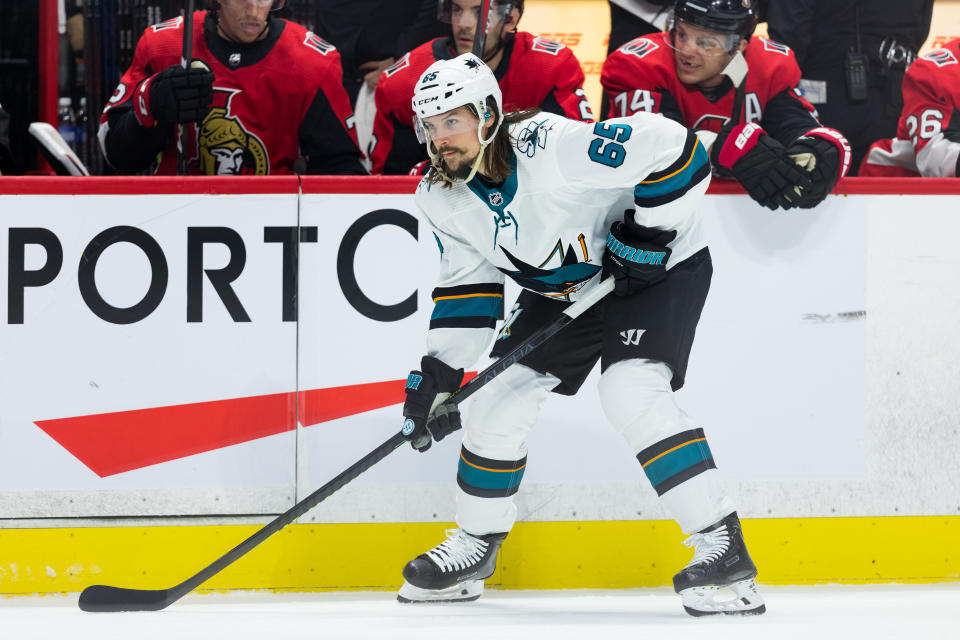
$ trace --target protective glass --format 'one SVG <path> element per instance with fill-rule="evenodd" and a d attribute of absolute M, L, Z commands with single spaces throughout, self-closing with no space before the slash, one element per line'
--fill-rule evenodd
<path fill-rule="evenodd" d="M 680 20 L 672 20 L 668 25 L 669 37 L 667 41 L 673 49 L 685 52 L 694 52 L 707 57 L 712 57 L 727 54 L 737 47 L 741 38 L 736 34 L 726 34 L 706 32 L 694 25 L 690 25 Z"/>
<path fill-rule="evenodd" d="M 478 128 L 478 120 L 469 109 L 455 109 L 455 110 L 422 119 L 418 116 L 414 116 L 414 128 L 420 143 L 424 144 L 432 140 L 437 140 L 471 131 L 477 132 Z"/>
<path fill-rule="evenodd" d="M 480 14 L 482 2 L 478 2 L 476 6 L 468 8 L 471 3 L 476 0 L 438 0 L 438 8 L 437 17 L 439 21 L 447 23 L 460 22 L 463 13 L 472 11 L 474 21 L 478 20 Z M 495 22 L 503 20 L 513 7 L 513 2 L 499 2 L 495 1 L 491 3 L 490 14 L 490 19 Z"/>

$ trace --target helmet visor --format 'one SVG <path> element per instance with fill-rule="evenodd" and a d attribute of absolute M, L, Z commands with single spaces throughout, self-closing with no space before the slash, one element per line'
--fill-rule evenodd
<path fill-rule="evenodd" d="M 708 57 L 713 57 L 731 53 L 739 45 L 741 38 L 738 34 L 727 34 L 710 31 L 686 22 L 682 20 L 672 19 L 668 26 L 669 36 L 666 41 L 674 49 L 682 52 L 695 53 Z"/>
<path fill-rule="evenodd" d="M 470 131 L 477 132 L 479 124 L 478 119 L 469 107 L 462 107 L 440 114 L 423 118 L 415 115 L 413 124 L 419 141 L 422 144 L 458 135 Z"/>
<path fill-rule="evenodd" d="M 438 0 L 437 17 L 440 22 L 450 23 L 459 22 L 462 18 L 462 14 L 468 12 L 472 12 L 473 16 L 473 21 L 479 19 L 482 2 L 471 8 L 464 8 L 471 3 L 467 0 Z M 503 20 L 514 6 L 514 2 L 498 2 L 495 0 L 491 3 L 490 12 L 490 17 L 491 21 L 498 21 Z"/>

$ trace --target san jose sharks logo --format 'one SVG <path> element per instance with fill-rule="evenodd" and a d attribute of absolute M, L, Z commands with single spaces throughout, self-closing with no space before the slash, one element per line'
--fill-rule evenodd
<path fill-rule="evenodd" d="M 516 147 L 519 152 L 529 157 L 533 158 L 537 150 L 546 148 L 547 135 L 554 125 L 547 127 L 543 126 L 546 120 L 542 120 L 539 122 L 531 122 L 517 135 L 516 142 Z"/>
<path fill-rule="evenodd" d="M 565 298 L 578 289 L 600 271 L 600 266 L 579 261 L 576 252 L 570 244 L 564 251 L 562 243 L 559 239 L 557 244 L 544 262 L 538 267 L 527 263 L 513 255 L 503 246 L 498 247 L 517 270 L 513 271 L 497 268 L 523 287 L 550 297 Z M 559 266 L 552 268 L 547 267 L 551 262 L 555 264 L 559 261 Z M 585 246 L 581 240 L 581 245 L 585 253 Z"/>

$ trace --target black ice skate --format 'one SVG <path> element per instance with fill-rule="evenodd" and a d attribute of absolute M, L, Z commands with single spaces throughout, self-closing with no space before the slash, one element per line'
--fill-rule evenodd
<path fill-rule="evenodd" d="M 436 547 L 407 563 L 403 571 L 405 582 L 398 594 L 398 601 L 405 603 L 422 602 L 452 602 L 477 600 L 483 592 L 483 581 L 494 573 L 498 551 L 507 534 L 503 533 L 474 536 L 460 529 L 445 531 L 449 538 Z"/>
<path fill-rule="evenodd" d="M 765 612 L 764 600 L 757 590 L 754 580 L 757 570 L 746 549 L 742 535 L 740 522 L 735 511 L 716 524 L 688 538 L 684 543 L 687 547 L 694 546 L 695 554 L 690 563 L 673 578 L 675 591 L 681 595 L 684 608 L 689 615 L 696 616 L 723 614 L 757 615 Z"/>

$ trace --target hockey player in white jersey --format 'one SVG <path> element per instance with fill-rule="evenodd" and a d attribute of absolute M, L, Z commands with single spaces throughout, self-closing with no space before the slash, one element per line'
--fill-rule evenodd
<path fill-rule="evenodd" d="M 518 491 L 526 462 L 526 439 L 548 394 L 574 395 L 597 361 L 601 360 L 600 397 L 605 415 L 632 448 L 666 510 L 690 537 L 684 543 L 695 548 L 693 560 L 674 577 L 674 585 L 690 615 L 763 613 L 766 607 L 753 582 L 757 571 L 745 548 L 737 513 L 718 485 L 716 466 L 702 428 L 676 405 L 673 393 L 683 385 L 688 356 L 712 275 L 711 259 L 696 211 L 710 180 L 710 162 L 696 135 L 662 116 L 643 113 L 598 123 L 582 123 L 534 110 L 504 115 L 496 77 L 477 57 L 467 54 L 432 64 L 419 79 L 413 98 L 416 125 L 434 166 L 417 187 L 416 200 L 423 222 L 433 231 L 442 254 L 427 340 L 427 353 L 408 379 L 403 410 L 412 445 L 422 451 L 461 426 L 457 407 L 441 402 L 461 384 L 464 368 L 473 365 L 489 343 L 502 307 L 505 275 L 524 288 L 490 352 L 497 358 L 555 317 L 583 290 L 606 276 L 615 278 L 615 294 L 604 298 L 550 340 L 478 391 L 466 419 L 457 477 L 457 528 L 445 541 L 406 564 L 400 602 L 475 600 L 494 571 L 497 553 L 518 515 L 512 496 Z"/>

